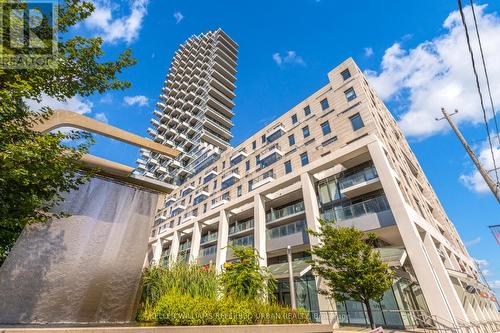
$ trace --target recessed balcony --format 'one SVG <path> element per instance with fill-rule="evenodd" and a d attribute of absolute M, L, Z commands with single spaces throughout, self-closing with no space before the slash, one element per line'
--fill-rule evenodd
<path fill-rule="evenodd" d="M 226 194 L 225 194 L 221 196 L 212 200 L 211 210 L 212 209 L 213 209 L 223 205 L 229 202 L 230 200 L 230 196 Z"/>
<path fill-rule="evenodd" d="M 248 156 L 248 155 L 244 149 L 241 150 L 237 152 L 237 153 L 230 157 L 230 164 L 233 166 L 237 164 L 242 161 L 242 160 Z"/>
<path fill-rule="evenodd" d="M 204 184 L 206 183 L 217 176 L 218 175 L 217 171 L 213 170 L 212 170 L 205 174 L 205 175 L 203 179 Z"/>
<path fill-rule="evenodd" d="M 196 205 L 207 199 L 210 195 L 210 193 L 206 191 L 201 191 L 197 193 L 196 193 L 193 198 L 193 204 Z"/>
<path fill-rule="evenodd" d="M 221 181 L 222 183 L 232 181 L 236 181 L 240 179 L 241 179 L 241 177 L 237 168 L 231 170 L 222 176 L 222 180 Z"/>
<path fill-rule="evenodd" d="M 264 173 L 260 176 L 252 180 L 251 187 L 250 185 L 251 189 L 249 190 L 253 190 L 262 186 L 274 180 L 275 179 L 275 175 L 271 170 Z"/>
<path fill-rule="evenodd" d="M 284 155 L 279 144 L 275 144 L 271 146 L 262 151 L 260 155 L 260 159 L 261 161 L 274 154 L 277 156 L 275 157 L 281 157 Z"/>
<path fill-rule="evenodd" d="M 360 171 L 349 175 L 342 178 L 339 183 L 340 189 L 341 194 L 349 198 L 353 198 L 382 188 L 378 175 L 374 167 L 368 167 Z"/>
<path fill-rule="evenodd" d="M 281 222 L 281 223 L 285 223 L 297 217 L 305 215 L 305 208 L 304 203 L 305 202 L 301 201 L 296 203 L 283 207 L 279 209 L 271 209 L 271 211 L 266 214 L 266 223 L 269 224 Z"/>

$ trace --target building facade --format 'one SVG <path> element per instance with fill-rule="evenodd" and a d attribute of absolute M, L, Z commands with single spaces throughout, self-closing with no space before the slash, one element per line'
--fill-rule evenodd
<path fill-rule="evenodd" d="M 235 78 L 238 45 L 220 29 L 189 38 L 174 55 L 156 110 L 152 113 L 156 116 L 150 121 L 153 127 L 148 129 L 149 136 L 155 141 L 175 148 L 182 153 L 174 159 L 142 149 L 141 156 L 137 161 L 137 172 L 146 176 L 170 183 L 181 184 L 189 177 L 197 173 L 220 156 L 220 153 L 226 150 L 232 137 L 231 133 L 234 102 Z"/>
<path fill-rule="evenodd" d="M 329 83 L 271 123 L 234 148 L 229 147 L 209 164 L 193 173 L 168 197 L 157 214 L 150 240 L 148 263 L 166 265 L 171 261 L 182 260 L 215 265 L 219 270 L 225 262 L 234 259 L 228 244 L 253 246 L 261 255 L 261 265 L 267 266 L 278 280 L 277 300 L 288 305 L 290 301 L 286 248 L 291 245 L 297 304 L 311 311 L 315 320 L 333 321 L 337 324 L 365 324 L 367 319 L 363 306 L 355 301 L 334 302 L 316 293 L 322 281 L 313 275 L 307 262 L 307 250 L 318 242 L 305 232 L 306 227 L 317 231 L 319 219 L 335 220 L 340 226 L 351 226 L 374 233 L 379 237 L 381 258 L 397 272 L 397 281 L 380 302 L 373 302 L 374 316 L 378 324 L 391 327 L 408 327 L 416 325 L 416 317 L 421 313 L 430 314 L 446 323 L 499 320 L 490 291 L 480 281 L 474 262 L 468 254 L 455 228 L 447 216 L 396 122 L 352 59 L 348 59 L 328 73 Z"/>

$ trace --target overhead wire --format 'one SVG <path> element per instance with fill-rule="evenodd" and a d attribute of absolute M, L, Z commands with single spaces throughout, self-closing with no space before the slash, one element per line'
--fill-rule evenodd
<path fill-rule="evenodd" d="M 497 139 L 500 146 L 500 134 L 498 126 L 497 118 L 493 100 L 491 90 L 488 72 L 484 56 L 484 54 L 477 21 L 473 0 L 469 0 L 472 11 L 474 21 L 475 29 L 478 41 L 481 57 L 484 73 L 486 80 L 487 88 L 492 112 L 495 126 Z"/>
<path fill-rule="evenodd" d="M 483 96 L 476 67 L 473 50 L 472 50 L 469 33 L 463 10 L 462 2 L 461 0 L 457 0 L 459 8 L 461 18 L 465 31 L 467 44 L 472 64 L 473 72 L 474 72 L 476 85 L 480 99 L 480 102 L 483 115 L 483 119 L 486 128 L 489 146 L 491 154 L 497 183 L 499 183 L 498 170 L 496 163 L 495 155 L 490 134 L 490 131 L 487 118 L 486 111 L 484 104 Z"/>

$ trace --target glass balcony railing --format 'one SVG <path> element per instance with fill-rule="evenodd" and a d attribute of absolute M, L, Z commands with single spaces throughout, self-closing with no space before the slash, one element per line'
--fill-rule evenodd
<path fill-rule="evenodd" d="M 250 220 L 232 225 L 229 228 L 229 235 L 235 234 L 240 232 L 246 230 L 250 229 L 254 227 L 254 220 L 252 219 Z"/>
<path fill-rule="evenodd" d="M 201 237 L 200 242 L 200 244 L 204 244 L 212 241 L 217 240 L 218 234 L 218 232 L 214 232 L 207 234 Z"/>
<path fill-rule="evenodd" d="M 217 246 L 215 245 L 204 248 L 204 249 L 201 250 L 201 255 L 199 256 L 203 257 L 214 256 L 216 254 L 217 250 Z"/>
<path fill-rule="evenodd" d="M 266 231 L 266 239 L 269 240 L 277 238 L 279 238 L 302 232 L 306 229 L 306 224 L 305 220 L 294 222 L 289 224 L 274 228 L 270 229 Z"/>
<path fill-rule="evenodd" d="M 304 202 L 298 202 L 298 203 L 276 210 L 272 210 L 272 211 L 266 214 L 266 222 L 269 223 L 282 218 L 305 211 Z"/>
<path fill-rule="evenodd" d="M 185 243 L 181 243 L 179 247 L 179 252 L 181 251 L 185 251 L 190 249 L 191 247 L 191 242 L 183 242 Z"/>
<path fill-rule="evenodd" d="M 338 207 L 328 210 L 324 211 L 322 214 L 322 218 L 326 220 L 336 221 L 340 221 L 349 219 L 357 217 L 371 213 L 376 213 L 391 209 L 390 208 L 389 205 L 385 196 L 386 195 L 384 195 L 377 197 L 361 202 L 347 206 L 342 207 Z"/>
<path fill-rule="evenodd" d="M 368 167 L 366 168 L 353 174 L 343 177 L 340 181 L 340 189 L 345 189 L 358 184 L 374 179 L 378 177 L 378 175 L 375 168 L 373 167 Z"/>
<path fill-rule="evenodd" d="M 253 235 L 250 235 L 239 238 L 236 238 L 229 241 L 229 244 L 235 246 L 254 246 L 254 237 Z"/>

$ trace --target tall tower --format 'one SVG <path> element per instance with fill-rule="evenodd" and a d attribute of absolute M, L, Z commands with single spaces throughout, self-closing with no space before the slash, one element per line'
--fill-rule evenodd
<path fill-rule="evenodd" d="M 191 37 L 182 44 L 174 56 L 155 111 L 153 113 L 155 117 L 151 120 L 152 128 L 148 128 L 147 132 L 154 141 L 173 147 L 182 152 L 174 159 L 141 149 L 141 158 L 137 159 L 139 173 L 170 183 L 181 184 L 188 178 L 194 175 L 219 158 L 221 152 L 230 146 L 233 111 L 236 67 L 238 46 L 223 30 L 219 29 Z"/>

